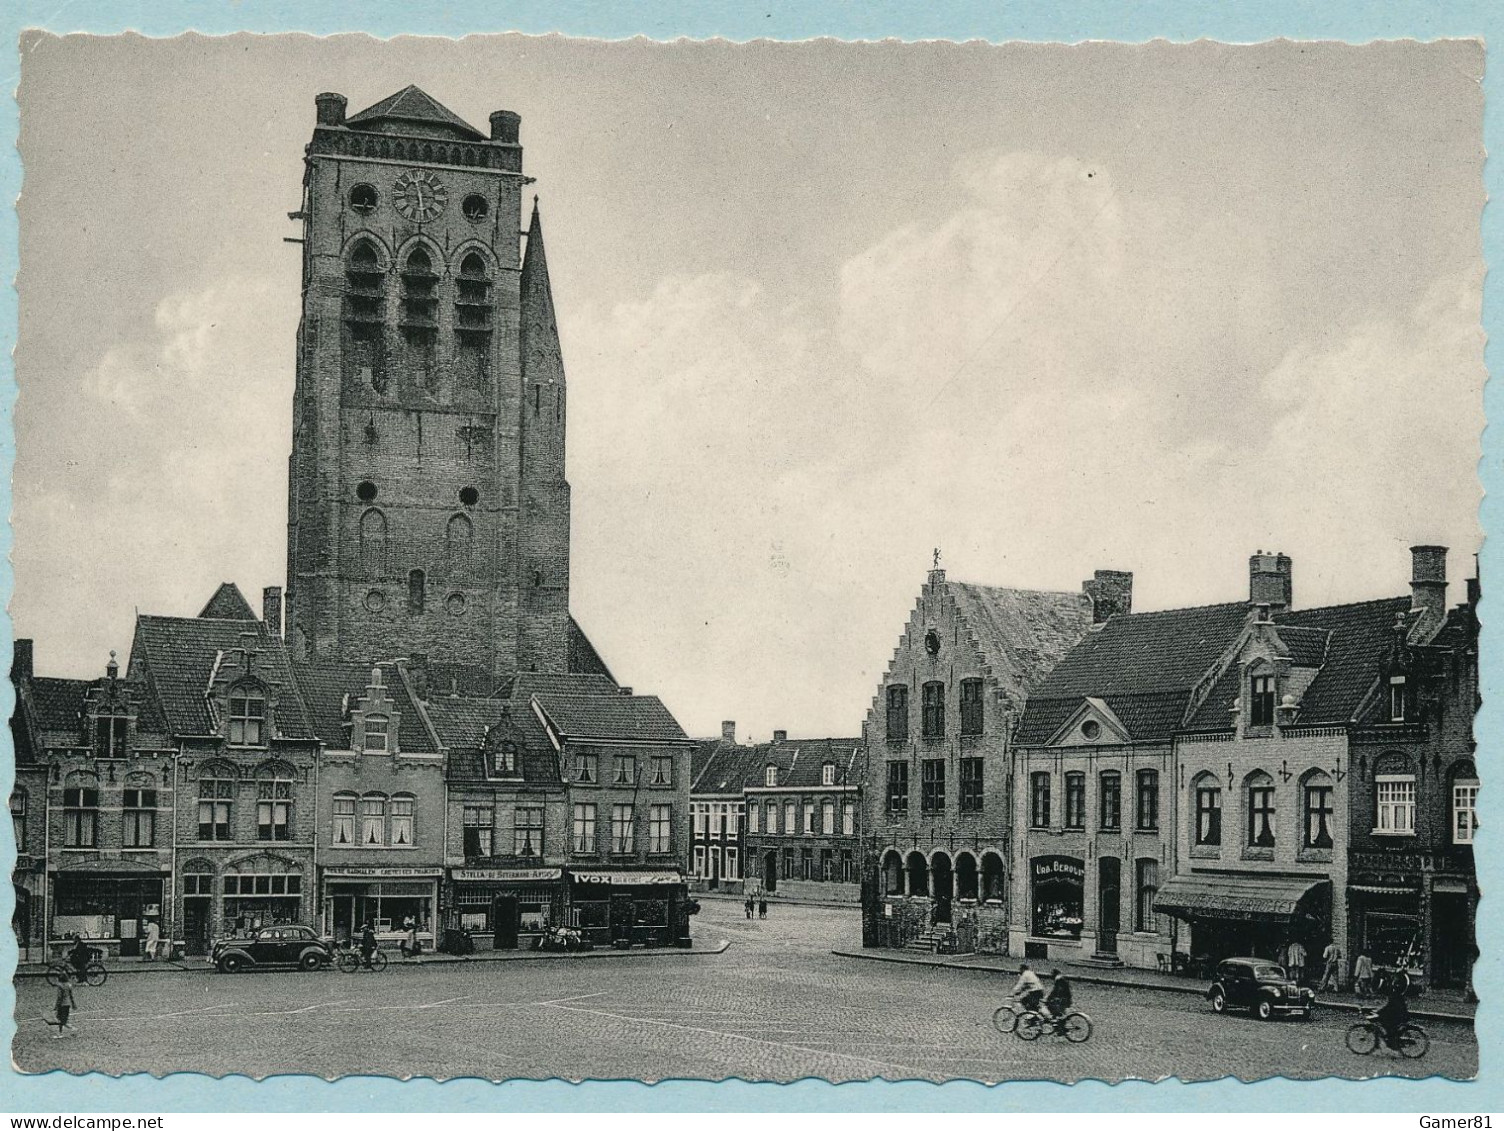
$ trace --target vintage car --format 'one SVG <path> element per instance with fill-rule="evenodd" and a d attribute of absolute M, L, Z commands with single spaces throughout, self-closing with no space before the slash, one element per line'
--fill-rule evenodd
<path fill-rule="evenodd" d="M 337 956 L 332 941 L 322 938 L 310 927 L 298 925 L 278 925 L 259 929 L 245 937 L 221 939 L 214 944 L 209 959 L 220 972 L 231 973 L 254 967 L 294 966 L 304 970 L 314 970 L 331 964 Z"/>
<path fill-rule="evenodd" d="M 1311 1019 L 1315 1002 L 1314 992 L 1295 983 L 1281 966 L 1269 960 L 1251 957 L 1239 957 L 1224 960 L 1218 964 L 1214 980 L 1206 993 L 1213 1011 L 1220 1014 L 1231 1008 L 1246 1008 L 1261 1020 L 1270 1020 L 1280 1014 L 1298 1014 L 1307 1020 Z"/>

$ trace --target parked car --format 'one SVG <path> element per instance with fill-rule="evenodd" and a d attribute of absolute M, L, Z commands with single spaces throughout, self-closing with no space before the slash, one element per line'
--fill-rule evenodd
<path fill-rule="evenodd" d="M 1310 989 L 1299 986 L 1280 965 L 1268 960 L 1250 957 L 1227 958 L 1219 963 L 1212 983 L 1207 992 L 1213 1011 L 1220 1014 L 1233 1007 L 1248 1009 L 1261 1020 L 1270 1020 L 1277 1015 L 1298 1014 L 1308 1020 L 1312 1017 L 1316 994 Z"/>
<path fill-rule="evenodd" d="M 294 966 L 304 970 L 315 970 L 335 962 L 336 952 L 332 940 L 322 938 L 310 927 L 298 925 L 281 925 L 262 928 L 245 937 L 224 939 L 215 942 L 210 954 L 210 961 L 223 973 L 234 973 L 253 967 Z"/>

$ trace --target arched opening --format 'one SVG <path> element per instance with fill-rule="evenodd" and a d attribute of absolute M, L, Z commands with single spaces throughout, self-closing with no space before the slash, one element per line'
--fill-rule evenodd
<path fill-rule="evenodd" d="M 425 601 L 425 572 L 419 569 L 409 571 L 408 584 L 408 611 L 412 614 L 420 614 L 424 611 Z"/>
<path fill-rule="evenodd" d="M 1002 858 L 995 852 L 987 852 L 982 855 L 981 870 L 981 897 L 983 901 L 1003 901 L 1005 897 L 1005 874 Z"/>
<path fill-rule="evenodd" d="M 882 881 L 882 895 L 904 895 L 904 871 L 902 858 L 896 850 L 889 849 L 884 855 L 881 869 Z"/>
<path fill-rule="evenodd" d="M 421 244 L 410 252 L 403 266 L 401 278 L 402 290 L 401 326 L 407 349 L 407 357 L 415 370 L 420 385 L 426 388 L 430 385 L 434 373 L 437 332 L 438 276 L 434 270 L 432 257 Z"/>
<path fill-rule="evenodd" d="M 386 380 L 380 346 L 381 330 L 384 319 L 383 281 L 385 273 L 376 246 L 363 238 L 352 247 L 346 266 L 346 285 L 343 303 L 343 317 L 348 339 L 345 346 L 346 379 L 358 381 L 380 393 L 385 392 Z"/>
<path fill-rule="evenodd" d="M 777 890 L 778 869 L 777 850 L 769 849 L 766 853 L 763 860 L 763 887 L 765 891 L 772 892 Z"/>
<path fill-rule="evenodd" d="M 914 851 L 909 854 L 907 860 L 908 882 L 908 894 L 914 895 L 928 896 L 929 892 L 929 879 L 928 864 L 925 858 L 921 853 Z"/>
<path fill-rule="evenodd" d="M 1192 779 L 1189 800 L 1192 807 L 1190 827 L 1192 846 L 1203 848 L 1219 848 L 1222 842 L 1222 819 L 1223 801 L 1221 783 L 1215 773 L 1203 772 Z"/>
<path fill-rule="evenodd" d="M 452 573 L 463 575 L 468 571 L 471 565 L 471 551 L 473 535 L 473 525 L 468 515 L 456 514 L 450 517 L 446 526 L 445 546 L 447 562 Z"/>
<path fill-rule="evenodd" d="M 951 908 L 954 895 L 954 881 L 951 858 L 944 852 L 936 852 L 931 859 L 931 893 L 934 900 L 934 921 L 938 923 L 947 923 L 951 921 Z"/>
<path fill-rule="evenodd" d="M 363 512 L 359 526 L 359 558 L 364 575 L 368 578 L 379 578 L 387 572 L 387 520 L 382 511 L 373 508 Z"/>
<path fill-rule="evenodd" d="M 964 900 L 977 900 L 979 896 L 979 880 L 977 863 L 974 855 L 968 852 L 962 852 L 957 855 L 955 863 L 955 875 L 956 898 Z"/>

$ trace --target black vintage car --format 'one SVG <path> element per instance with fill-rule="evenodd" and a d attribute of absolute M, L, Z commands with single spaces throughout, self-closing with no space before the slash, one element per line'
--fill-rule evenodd
<path fill-rule="evenodd" d="M 1277 1015 L 1298 1014 L 1307 1020 L 1311 1018 L 1315 1002 L 1314 992 L 1295 983 L 1281 966 L 1269 960 L 1251 957 L 1228 958 L 1219 963 L 1214 980 L 1206 993 L 1213 1011 L 1220 1014 L 1231 1008 L 1247 1009 L 1261 1020 L 1271 1020 Z"/>
<path fill-rule="evenodd" d="M 297 925 L 281 925 L 259 929 L 247 937 L 223 939 L 214 944 L 209 959 L 221 972 L 234 973 L 251 967 L 294 966 L 304 970 L 314 970 L 331 964 L 335 956 L 333 944 L 328 940 L 319 937 L 311 927 Z"/>

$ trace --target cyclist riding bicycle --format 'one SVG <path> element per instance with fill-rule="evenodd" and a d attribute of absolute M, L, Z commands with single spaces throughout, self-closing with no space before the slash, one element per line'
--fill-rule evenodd
<path fill-rule="evenodd" d="M 80 935 L 74 934 L 72 944 L 65 957 L 78 973 L 83 974 L 93 955 L 92 949 L 84 943 Z"/>
<path fill-rule="evenodd" d="M 1019 974 L 1009 996 L 1020 999 L 1025 1009 L 1034 1012 L 1040 1012 L 1042 1002 L 1044 998 L 1044 989 L 1038 977 L 1026 962 L 1019 966 Z"/>
<path fill-rule="evenodd" d="M 1051 971 L 1052 984 L 1044 1004 L 1043 1015 L 1057 1025 L 1072 1006 L 1072 990 L 1068 980 L 1057 968 Z"/>
<path fill-rule="evenodd" d="M 1391 989 L 1387 1002 L 1376 1012 L 1376 1019 L 1381 1027 L 1386 1046 L 1393 1050 L 1399 1050 L 1399 1031 L 1411 1020 L 1404 988 L 1394 985 Z"/>
<path fill-rule="evenodd" d="M 373 925 L 368 921 L 363 924 L 360 945 L 360 949 L 363 965 L 369 969 L 372 965 L 372 956 L 377 949 L 377 941 Z"/>

